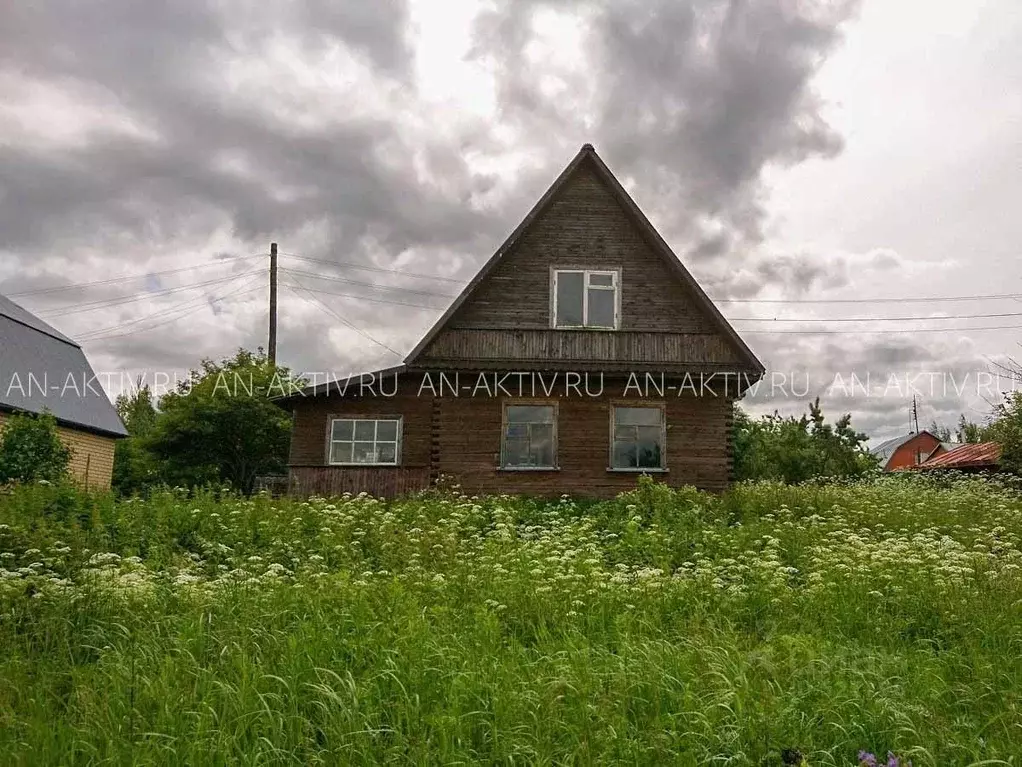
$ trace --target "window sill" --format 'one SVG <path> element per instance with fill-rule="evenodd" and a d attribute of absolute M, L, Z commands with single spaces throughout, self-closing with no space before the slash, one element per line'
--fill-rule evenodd
<path fill-rule="evenodd" d="M 664 474 L 669 473 L 669 468 L 623 468 L 607 467 L 606 471 L 612 473 L 653 474 Z"/>
<path fill-rule="evenodd" d="M 559 331 L 576 331 L 583 332 L 587 331 L 592 332 L 615 332 L 619 330 L 619 328 L 613 327 L 579 326 L 553 326 L 551 329 Z"/>
<path fill-rule="evenodd" d="M 505 472 L 556 472 L 560 471 L 560 467 L 522 467 L 498 466 L 495 470 Z"/>
<path fill-rule="evenodd" d="M 401 464 L 395 463 L 356 463 L 331 463 L 325 464 L 329 467 L 344 468 L 399 468 Z"/>

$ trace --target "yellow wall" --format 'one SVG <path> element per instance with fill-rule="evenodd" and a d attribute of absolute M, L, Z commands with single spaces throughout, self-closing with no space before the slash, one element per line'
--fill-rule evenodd
<path fill-rule="evenodd" d="M 101 436 L 88 432 L 71 429 L 61 426 L 58 430 L 60 438 L 72 451 L 70 466 L 71 471 L 76 480 L 98 489 L 105 489 L 110 487 L 113 467 L 115 439 L 109 437 Z M 2 429 L 5 419 L 5 414 L 0 412 L 0 429 Z"/>

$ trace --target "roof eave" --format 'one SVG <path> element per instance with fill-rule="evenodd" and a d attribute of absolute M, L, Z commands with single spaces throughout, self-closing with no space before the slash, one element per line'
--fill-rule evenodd
<path fill-rule="evenodd" d="M 115 439 L 121 439 L 129 437 L 130 435 L 126 428 L 121 431 L 117 431 L 94 426 L 54 416 L 54 419 L 59 426 L 72 430 L 90 433 Z M 41 415 L 41 412 L 29 410 L 0 403 L 0 412 L 13 414 L 18 413 L 24 413 L 35 416 Z"/>

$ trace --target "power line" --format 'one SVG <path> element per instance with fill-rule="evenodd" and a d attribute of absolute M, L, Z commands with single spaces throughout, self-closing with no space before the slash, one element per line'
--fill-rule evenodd
<path fill-rule="evenodd" d="M 780 335 L 786 334 L 799 335 L 820 335 L 835 334 L 846 335 L 916 333 L 936 332 L 941 333 L 966 333 L 974 331 L 1004 330 L 1013 329 L 1022 329 L 1022 325 L 999 325 L 995 326 L 985 326 L 956 328 L 952 327 L 932 328 L 865 329 L 847 330 L 785 330 L 737 329 L 741 335 L 759 334 Z"/>
<path fill-rule="evenodd" d="M 189 299 L 165 310 L 159 310 L 143 316 L 120 324 L 98 329 L 83 334 L 79 337 L 88 341 L 99 340 L 100 338 L 117 337 L 105 335 L 111 331 L 117 331 L 129 326 L 138 324 L 161 315 L 172 314 L 184 310 L 188 311 L 211 300 L 213 301 L 222 300 L 235 294 L 235 292 L 213 297 L 205 295 Z M 246 281 L 239 289 L 253 283 L 255 279 Z M 161 322 L 151 327 L 156 327 L 166 323 Z M 179 316 L 172 319 L 179 319 Z M 151 328 L 142 328 L 146 330 Z"/>
<path fill-rule="evenodd" d="M 829 318 L 820 317 L 814 318 L 767 318 L 741 317 L 731 318 L 731 321 L 774 322 L 883 322 L 902 321 L 941 320 L 1022 317 L 1022 312 L 1012 312 L 1010 313 L 975 314 L 936 316 L 873 317 Z"/>
<path fill-rule="evenodd" d="M 885 297 L 857 298 L 839 299 L 768 299 L 746 298 L 712 298 L 717 303 L 757 303 L 780 304 L 850 304 L 873 303 L 915 303 L 1013 299 L 1022 299 L 1022 293 L 1003 294 L 921 297 L 914 296 L 897 298 Z"/>
<path fill-rule="evenodd" d="M 240 288 L 253 284 L 251 280 L 235 290 L 225 294 L 209 296 L 205 295 L 189 299 L 167 309 L 155 311 L 143 316 L 114 325 L 87 332 L 80 337 L 88 341 L 117 337 L 149 329 L 183 317 L 203 304 L 211 301 L 217 301 L 235 295 Z M 177 315 L 170 319 L 158 322 L 151 326 L 137 329 L 124 334 L 116 333 L 125 328 L 166 315 Z M 115 335 L 110 335 L 112 331 Z"/>
<path fill-rule="evenodd" d="M 115 339 L 132 335 L 142 332 L 146 332 L 181 319 L 190 315 L 190 309 L 182 314 L 148 326 L 123 333 L 110 335 L 103 335 L 96 337 L 86 339 L 85 343 Z M 215 301 L 221 301 L 231 298 L 249 294 L 261 290 L 263 286 L 257 285 L 241 291 L 237 290 L 221 296 L 212 297 L 210 300 Z"/>
<path fill-rule="evenodd" d="M 386 304 L 441 311 L 444 307 L 393 300 L 332 291 L 327 291 L 306 287 L 305 290 L 316 294 L 343 297 L 376 303 Z M 285 269 L 281 269 L 282 272 L 287 273 Z"/>
<path fill-rule="evenodd" d="M 343 266 L 362 270 L 400 275 L 448 282 L 463 285 L 468 281 L 456 278 L 446 277 L 438 275 L 412 272 L 398 269 L 389 269 L 381 267 L 369 266 L 352 262 L 336 261 L 306 257 L 291 253 L 281 253 L 282 256 L 308 262 L 333 266 Z"/>
<path fill-rule="evenodd" d="M 149 272 L 83 283 L 77 283 L 33 290 L 8 293 L 4 293 L 9 297 L 19 297 L 37 295 L 103 285 L 177 273 L 227 264 L 237 261 L 259 257 L 265 257 L 263 253 L 244 256 L 238 256 L 206 263 L 155 272 Z"/>
<path fill-rule="evenodd" d="M 430 291 L 408 288 L 397 286 L 383 285 L 352 280 L 344 278 L 326 276 L 311 272 L 307 272 L 299 270 L 287 269 L 290 274 L 304 276 L 322 280 L 348 284 L 375 289 L 382 289 L 421 295 L 449 298 L 455 298 L 454 294 L 441 293 Z"/>
<path fill-rule="evenodd" d="M 399 358 L 404 356 L 383 342 L 378 340 L 343 317 L 330 307 L 317 298 L 299 281 L 290 273 L 287 275 L 294 281 L 297 286 L 308 294 L 308 300 L 310 300 L 344 324 L 370 341 L 382 347 Z M 302 297 L 295 289 L 294 287 L 287 283 L 287 287 L 298 296 Z"/>
<path fill-rule="evenodd" d="M 125 304 L 164 296 L 222 283 L 238 278 L 260 273 L 262 270 L 254 270 L 237 275 L 230 275 L 216 279 L 183 285 L 159 291 L 139 293 L 124 297 L 100 300 L 78 304 L 69 304 L 60 308 L 40 313 L 43 318 L 90 312 Z"/>

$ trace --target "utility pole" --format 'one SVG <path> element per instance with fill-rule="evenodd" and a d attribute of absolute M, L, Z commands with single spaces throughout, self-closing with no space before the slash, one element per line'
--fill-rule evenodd
<path fill-rule="evenodd" d="M 914 432 L 917 433 L 919 432 L 918 419 L 918 414 L 916 398 L 914 395 L 913 399 L 912 414 L 914 426 Z"/>
<path fill-rule="evenodd" d="M 277 243 L 273 242 L 270 246 L 269 289 L 269 317 L 268 340 L 268 359 L 271 365 L 276 365 L 277 318 Z"/>

